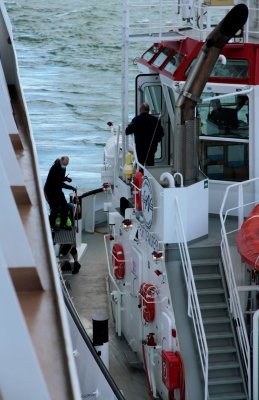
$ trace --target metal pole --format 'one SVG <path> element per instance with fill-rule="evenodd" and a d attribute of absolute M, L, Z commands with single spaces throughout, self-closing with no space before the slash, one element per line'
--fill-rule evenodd
<path fill-rule="evenodd" d="M 126 150 L 126 146 L 125 129 L 128 123 L 128 74 L 129 40 L 129 18 L 130 0 L 124 0 L 123 7 L 123 20 L 122 43 L 122 80 L 121 84 L 122 92 L 121 96 L 122 98 L 122 163 L 125 159 Z"/>
<path fill-rule="evenodd" d="M 107 315 L 101 314 L 94 314 L 92 318 L 93 336 L 93 344 L 97 352 L 100 356 L 108 370 L 109 368 L 109 362 L 108 331 L 108 321 L 109 319 Z"/>

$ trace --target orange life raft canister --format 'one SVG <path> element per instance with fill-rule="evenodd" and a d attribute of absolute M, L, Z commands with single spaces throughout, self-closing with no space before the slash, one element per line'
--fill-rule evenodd
<path fill-rule="evenodd" d="M 114 270 L 114 274 L 116 278 L 116 279 L 121 280 L 124 278 L 125 274 L 125 262 L 124 253 L 122 245 L 118 244 L 114 244 L 113 246 L 112 253 L 112 263 Z"/>

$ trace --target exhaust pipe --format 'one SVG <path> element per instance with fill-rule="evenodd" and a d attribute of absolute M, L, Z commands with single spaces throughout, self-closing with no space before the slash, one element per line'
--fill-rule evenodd
<path fill-rule="evenodd" d="M 183 89 L 176 103 L 176 118 L 174 148 L 174 169 L 183 175 L 185 184 L 190 184 L 196 182 L 199 176 L 198 149 L 198 121 L 195 114 L 196 105 L 200 101 L 200 97 L 223 47 L 246 23 L 248 15 L 248 7 L 244 4 L 238 4 L 230 10 L 224 18 L 214 29 L 208 36 L 198 56 L 195 64 L 189 74 Z"/>

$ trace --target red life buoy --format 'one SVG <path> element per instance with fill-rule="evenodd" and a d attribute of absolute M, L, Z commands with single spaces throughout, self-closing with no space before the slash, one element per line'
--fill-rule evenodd
<path fill-rule="evenodd" d="M 134 176 L 133 181 L 133 201 L 135 204 L 136 209 L 137 211 L 141 211 L 142 210 L 141 197 L 141 192 L 143 180 L 143 176 L 142 172 L 138 171 Z"/>
<path fill-rule="evenodd" d="M 114 270 L 114 274 L 116 278 L 116 279 L 121 280 L 124 278 L 125 274 L 125 260 L 124 253 L 122 245 L 118 244 L 114 244 L 113 246 L 112 253 L 112 263 Z"/>
<path fill-rule="evenodd" d="M 154 320 L 155 316 L 155 304 L 154 300 L 157 288 L 153 284 L 143 283 L 141 284 L 139 295 L 140 293 L 140 305 L 142 309 L 142 311 L 143 317 L 146 322 L 151 322 Z"/>
<path fill-rule="evenodd" d="M 254 271 L 259 271 L 259 242 L 258 238 L 259 228 L 259 205 L 256 205 L 252 211 L 247 217 L 243 223 L 237 235 L 236 240 L 237 244 L 237 248 L 241 256 L 243 261 L 247 264 L 250 269 Z"/>

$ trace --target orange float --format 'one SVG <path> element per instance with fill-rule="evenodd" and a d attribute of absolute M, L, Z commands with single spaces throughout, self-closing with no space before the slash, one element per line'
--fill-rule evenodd
<path fill-rule="evenodd" d="M 120 280 L 124 279 L 125 273 L 125 260 L 124 253 L 122 245 L 118 244 L 114 244 L 113 246 L 112 253 L 112 263 L 114 270 L 114 275 L 116 278 L 116 279 Z"/>
<path fill-rule="evenodd" d="M 251 269 L 259 271 L 259 203 L 251 212 L 243 223 L 240 230 L 237 235 L 236 241 L 238 250 L 243 260 Z"/>

